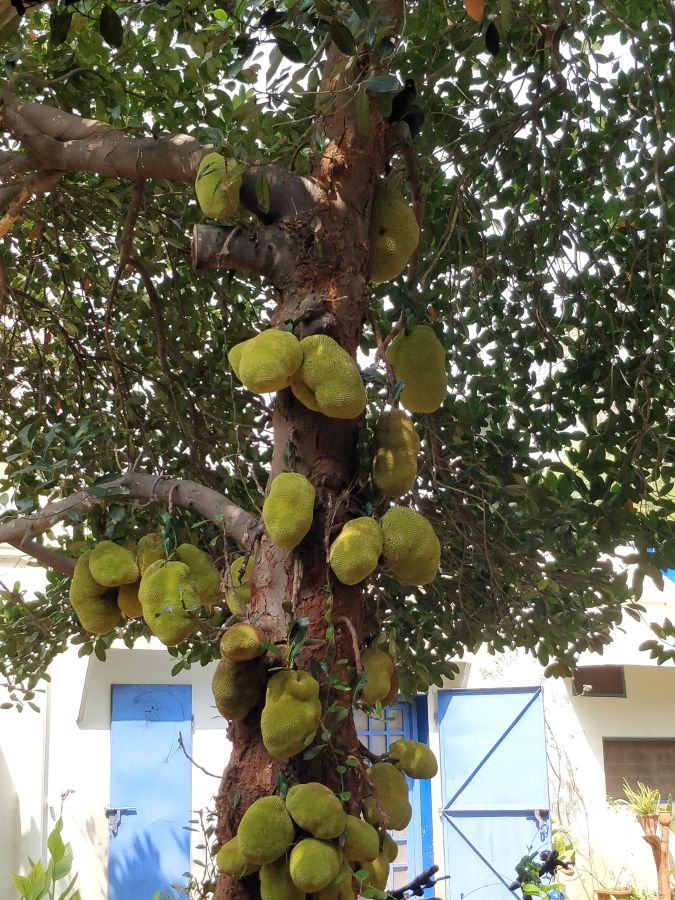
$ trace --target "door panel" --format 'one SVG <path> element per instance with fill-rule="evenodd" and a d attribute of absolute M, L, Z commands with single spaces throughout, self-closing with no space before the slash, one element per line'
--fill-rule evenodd
<path fill-rule="evenodd" d="M 192 722 L 190 685 L 112 685 L 110 808 L 123 808 L 116 830 L 113 815 L 109 814 L 111 829 L 109 848 L 108 900 L 150 900 L 157 889 L 172 899 L 181 896 L 170 885 L 185 886 L 186 880 L 183 874 L 190 869 L 190 834 L 185 828 L 191 815 L 191 765 L 177 742 L 180 732 L 187 753 L 191 755 Z"/>
<path fill-rule="evenodd" d="M 548 789 L 541 695 L 539 689 L 480 691 L 439 691 L 439 715 L 445 858 L 446 871 L 451 877 L 446 889 L 451 900 L 459 900 L 475 892 L 477 900 L 506 900 L 514 897 L 507 889 L 515 878 L 515 866 L 524 855 L 548 845 Z"/>

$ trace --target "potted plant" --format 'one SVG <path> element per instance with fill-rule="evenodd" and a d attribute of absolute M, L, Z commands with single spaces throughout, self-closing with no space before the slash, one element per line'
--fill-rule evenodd
<path fill-rule="evenodd" d="M 672 821 L 672 798 L 670 794 L 666 804 L 661 803 L 659 790 L 650 788 L 638 781 L 635 791 L 624 778 L 623 790 L 626 799 L 622 802 L 632 810 L 643 831 L 643 838 L 649 845 L 652 851 L 657 872 L 658 900 L 670 900 L 671 895 L 670 886 L 669 843 L 670 825 Z M 599 896 L 597 900 L 609 900 Z"/>

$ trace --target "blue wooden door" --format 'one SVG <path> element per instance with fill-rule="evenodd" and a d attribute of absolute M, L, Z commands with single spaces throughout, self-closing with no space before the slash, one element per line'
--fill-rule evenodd
<path fill-rule="evenodd" d="M 110 835 L 109 849 L 108 900 L 151 900 L 156 890 L 171 899 L 181 896 L 171 885 L 184 886 L 187 880 L 183 875 L 190 869 L 190 832 L 185 829 L 191 814 L 191 765 L 177 742 L 181 734 L 187 753 L 191 755 L 192 718 L 191 709 L 191 685 L 112 685 L 111 747 L 111 783 L 108 815 Z"/>
<path fill-rule="evenodd" d="M 431 865 L 432 846 L 430 808 L 430 782 L 408 779 L 409 798 L 413 811 L 411 822 L 405 830 L 390 832 L 398 846 L 398 857 L 391 866 L 391 873 L 388 887 L 392 890 L 403 886 Z M 361 710 L 355 710 L 356 729 L 360 740 L 372 752 L 379 755 L 385 753 L 392 742 L 404 737 L 428 743 L 426 700 L 424 696 L 419 703 L 396 702 L 385 710 L 382 718 L 369 717 Z"/>
<path fill-rule="evenodd" d="M 471 894 L 478 900 L 514 900 L 507 887 L 516 879 L 515 866 L 523 856 L 549 844 L 549 804 L 543 714 L 540 689 L 515 689 L 511 690 L 439 691 L 439 717 L 445 870 L 451 877 L 445 892 L 451 900 L 461 900 Z"/>

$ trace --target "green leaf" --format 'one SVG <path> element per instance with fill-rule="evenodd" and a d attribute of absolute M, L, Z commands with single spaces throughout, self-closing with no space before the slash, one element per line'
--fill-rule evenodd
<path fill-rule="evenodd" d="M 274 36 L 277 46 L 282 55 L 291 61 L 300 64 L 303 62 L 303 55 L 297 44 L 283 37 L 275 35 Z"/>
<path fill-rule="evenodd" d="M 357 51 L 357 46 L 353 36 L 349 28 L 337 19 L 333 19 L 330 24 L 330 32 L 331 38 L 341 52 L 349 56 L 354 55 Z"/>
<path fill-rule="evenodd" d="M 370 17 L 370 11 L 367 0 L 347 0 L 348 4 L 357 14 L 363 20 L 368 20 Z"/>
<path fill-rule="evenodd" d="M 124 35 L 124 30 L 121 18 L 115 10 L 107 4 L 104 4 L 101 10 L 99 21 L 99 31 L 105 42 L 111 47 L 118 49 L 122 46 Z"/>
<path fill-rule="evenodd" d="M 379 93 L 393 92 L 399 90 L 400 86 L 398 79 L 392 75 L 380 75 L 378 76 L 373 76 L 365 80 L 361 84 L 369 91 Z"/>
<path fill-rule="evenodd" d="M 355 94 L 356 116 L 357 129 L 361 135 L 366 136 L 370 133 L 370 116 L 368 94 L 362 85 Z"/>
<path fill-rule="evenodd" d="M 59 46 L 66 41 L 71 25 L 73 14 L 69 9 L 52 13 L 49 21 L 50 27 L 49 42 L 51 46 Z"/>
<path fill-rule="evenodd" d="M 259 171 L 256 176 L 255 186 L 256 202 L 261 212 L 265 213 L 269 212 L 271 199 L 269 182 L 265 174 L 261 171 Z"/>

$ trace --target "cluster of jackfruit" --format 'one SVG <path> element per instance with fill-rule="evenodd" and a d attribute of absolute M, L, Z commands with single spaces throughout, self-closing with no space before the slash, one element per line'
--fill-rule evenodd
<path fill-rule="evenodd" d="M 228 358 L 235 374 L 248 390 L 254 393 L 266 393 L 283 390 L 289 386 L 290 379 L 303 363 L 303 353 L 301 342 L 291 332 L 274 329 L 269 329 L 247 340 L 237 344 L 229 351 Z"/>
<path fill-rule="evenodd" d="M 364 411 L 366 400 L 366 392 L 359 370 L 351 356 L 332 338 L 324 334 L 318 334 L 303 338 L 299 343 L 302 353 L 302 363 L 290 379 L 290 386 L 297 399 L 309 409 L 331 418 L 350 419 L 357 417 Z"/>
<path fill-rule="evenodd" d="M 408 333 L 401 331 L 397 334 L 386 350 L 386 357 L 393 369 L 396 379 L 405 383 L 400 396 L 401 403 L 409 412 L 430 413 L 438 409 L 444 401 L 447 390 L 447 382 L 445 350 L 431 327 L 427 325 L 416 325 Z"/>
<path fill-rule="evenodd" d="M 220 575 L 207 554 L 190 544 L 179 545 L 172 561 L 167 560 L 158 534 L 142 536 L 136 545 L 126 547 L 109 540 L 100 541 L 92 550 L 85 551 L 77 561 L 70 587 L 70 601 L 83 627 L 94 634 L 107 634 L 118 622 L 122 613 L 126 618 L 143 618 L 150 629 L 165 645 L 172 646 L 186 639 L 196 628 L 195 611 L 202 606 L 210 607 L 220 596 Z"/>
<path fill-rule="evenodd" d="M 393 181 L 384 181 L 376 187 L 373 200 L 370 225 L 370 251 L 368 280 L 372 283 L 381 283 L 398 277 L 406 267 L 419 242 L 419 227 L 413 211 L 406 201 L 399 187 Z"/>
<path fill-rule="evenodd" d="M 271 540 L 282 548 L 291 549 L 297 546 L 307 534 L 312 524 L 315 493 L 313 485 L 302 474 L 292 472 L 278 474 L 272 482 L 269 493 L 265 499 L 262 510 L 262 518 Z"/>
<path fill-rule="evenodd" d="M 198 202 L 203 213 L 208 217 L 220 221 L 235 218 L 240 209 L 240 202 L 239 198 L 244 167 L 235 160 L 227 159 L 219 153 L 212 152 L 205 155 L 200 162 L 195 182 L 195 190 Z"/>

